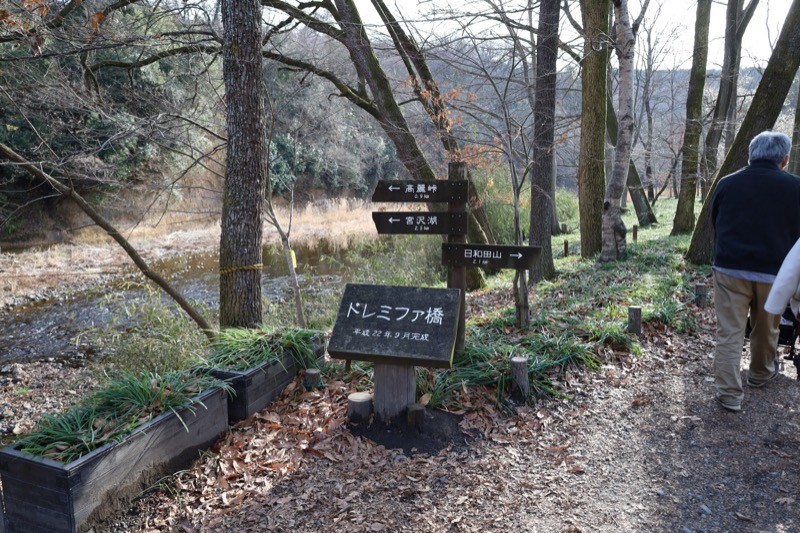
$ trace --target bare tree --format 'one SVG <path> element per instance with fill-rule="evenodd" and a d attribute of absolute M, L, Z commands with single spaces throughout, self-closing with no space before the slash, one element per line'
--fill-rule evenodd
<path fill-rule="evenodd" d="M 749 142 L 754 136 L 762 131 L 772 128 L 780 114 L 800 64 L 800 0 L 793 0 L 772 55 L 767 65 L 744 120 L 709 192 L 713 192 L 713 187 L 720 178 L 747 164 Z M 688 260 L 696 264 L 707 264 L 712 260 L 713 229 L 710 213 L 710 202 L 705 202 L 699 216 L 686 256 Z"/>
<path fill-rule="evenodd" d="M 627 0 L 613 0 L 615 19 L 615 49 L 619 63 L 619 106 L 618 115 L 619 133 L 616 146 L 611 177 L 608 181 L 603 204 L 602 229 L 602 249 L 599 261 L 611 261 L 621 259 L 626 252 L 626 229 L 622 219 L 620 202 L 625 189 L 632 147 L 634 124 L 633 97 L 633 64 L 635 45 L 635 39 L 628 11 Z"/>
<path fill-rule="evenodd" d="M 531 270 L 530 276 L 532 281 L 550 278 L 555 274 L 551 241 L 552 229 L 546 225 L 547 220 L 556 218 L 552 214 L 555 210 L 554 196 L 551 192 L 555 186 L 554 154 L 555 150 L 555 121 L 557 57 L 560 0 L 542 0 L 540 6 L 538 30 L 539 40 L 536 47 L 536 92 L 534 108 L 534 122 L 533 151 L 531 163 L 531 191 L 530 244 L 541 246 L 542 250 L 536 264 Z"/>
<path fill-rule="evenodd" d="M 606 81 L 609 55 L 609 0 L 582 2 L 584 42 L 581 82 L 582 96 L 580 155 L 578 173 L 580 216 L 581 256 L 585 258 L 592 257 L 602 249 L 601 226 L 603 211 L 605 180 L 605 146 L 607 85 Z"/>
<path fill-rule="evenodd" d="M 697 187 L 697 175 L 699 167 L 699 146 L 702 129 L 702 108 L 708 53 L 708 37 L 712 0 L 698 0 L 695 25 L 693 55 L 686 106 L 685 134 L 683 144 L 679 198 L 673 222 L 671 234 L 676 235 L 690 232 L 694 226 L 695 219 L 694 212 Z"/>
<path fill-rule="evenodd" d="M 745 32 L 760 0 L 752 0 L 744 7 L 745 0 L 728 0 L 726 14 L 725 39 L 723 63 L 719 81 L 719 88 L 711 123 L 707 132 L 705 140 L 705 146 L 701 163 L 701 174 L 706 189 L 716 170 L 718 159 L 719 146 L 724 134 L 727 138 L 727 149 L 733 141 L 736 125 L 736 105 L 741 57 L 742 40 Z"/>

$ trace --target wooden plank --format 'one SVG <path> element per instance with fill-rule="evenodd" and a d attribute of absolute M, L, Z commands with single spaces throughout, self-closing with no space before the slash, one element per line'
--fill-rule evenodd
<path fill-rule="evenodd" d="M 229 370 L 222 368 L 206 368 L 202 370 L 219 379 L 225 380 L 233 387 L 235 394 L 228 397 L 228 409 L 229 425 L 250 417 L 253 414 L 261 411 L 282 392 L 285 387 L 293 380 L 299 370 L 290 354 L 286 353 L 279 359 L 267 362 L 246 371 Z M 324 343 L 321 342 L 317 351 L 318 363 L 322 364 L 324 356 Z"/>

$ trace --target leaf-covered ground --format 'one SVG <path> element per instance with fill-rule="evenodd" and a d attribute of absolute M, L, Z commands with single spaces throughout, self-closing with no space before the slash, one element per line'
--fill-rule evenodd
<path fill-rule="evenodd" d="M 729 413 L 713 403 L 709 375 L 713 337 L 713 313 L 698 309 L 701 327 L 695 334 L 677 335 L 665 330 L 646 329 L 642 336 L 643 356 L 609 358 L 601 372 L 571 371 L 566 379 L 572 399 L 552 399 L 518 408 L 518 417 L 504 417 L 487 401 L 460 419 L 460 435 L 436 454 L 392 449 L 349 431 L 345 423 L 347 385 L 333 380 L 322 391 L 305 391 L 299 380 L 263 412 L 237 425 L 210 453 L 163 488 L 146 495 L 111 531 L 450 531 L 607 532 L 632 531 L 799 531 L 798 505 L 800 444 L 797 414 L 800 398 L 795 369 L 790 363 L 766 389 L 747 389 L 743 413 Z"/>

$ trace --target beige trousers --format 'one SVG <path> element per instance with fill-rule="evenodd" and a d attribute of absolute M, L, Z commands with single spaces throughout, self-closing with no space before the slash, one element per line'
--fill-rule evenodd
<path fill-rule="evenodd" d="M 714 353 L 714 385 L 722 401 L 726 403 L 740 403 L 744 395 L 740 371 L 740 365 L 748 313 L 752 330 L 750 334 L 750 375 L 753 381 L 762 382 L 772 377 L 777 350 L 780 316 L 767 313 L 763 308 L 772 284 L 747 281 L 714 271 L 714 302 L 717 320 L 716 345 Z"/>

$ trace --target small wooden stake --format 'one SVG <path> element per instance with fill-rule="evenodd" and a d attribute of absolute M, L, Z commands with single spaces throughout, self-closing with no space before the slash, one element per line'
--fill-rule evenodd
<path fill-rule="evenodd" d="M 568 228 L 567 224 L 563 223 L 561 226 L 561 229 L 562 233 L 567 233 L 568 229 Z"/>
<path fill-rule="evenodd" d="M 633 225 L 632 228 L 632 238 L 633 242 L 637 242 L 638 227 L 637 225 Z"/>
<path fill-rule="evenodd" d="M 695 285 L 695 302 L 698 307 L 702 309 L 706 307 L 707 299 L 707 286 L 703 283 L 699 283 Z"/>
<path fill-rule="evenodd" d="M 569 245 L 568 240 L 565 240 L 564 243 L 564 257 L 567 257 L 569 254 Z"/>
<path fill-rule="evenodd" d="M 510 359 L 510 367 L 513 383 L 513 392 L 517 392 L 523 399 L 527 400 L 529 393 L 528 358 L 521 356 L 515 356 Z"/>
<path fill-rule="evenodd" d="M 351 423 L 368 423 L 372 410 L 372 395 L 368 392 L 356 392 L 348 395 L 348 403 L 347 416 Z"/>
<path fill-rule="evenodd" d="M 642 328 L 642 314 L 640 306 L 630 306 L 628 309 L 628 327 L 627 329 L 629 333 L 637 334 L 637 335 L 641 334 Z"/>

